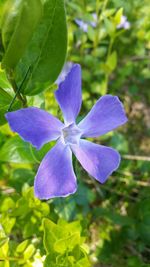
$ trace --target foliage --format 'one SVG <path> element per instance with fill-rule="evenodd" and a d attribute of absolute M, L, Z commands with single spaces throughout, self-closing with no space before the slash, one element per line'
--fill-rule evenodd
<path fill-rule="evenodd" d="M 150 267 L 150 198 L 149 179 L 150 167 L 149 163 L 150 143 L 149 105 L 150 97 L 148 87 L 150 79 L 149 57 L 150 43 L 150 27 L 149 22 L 150 4 L 148 0 L 141 1 L 105 0 L 66 0 L 66 12 L 65 14 L 64 1 L 52 1 L 48 0 L 34 1 L 25 1 L 28 5 L 24 6 L 26 14 L 24 21 L 23 1 L 12 1 L 20 3 L 14 16 L 8 9 L 15 8 L 14 4 L 6 8 L 7 0 L 0 0 L 0 59 L 2 63 L 0 71 L 0 201 L 0 267 L 31 266 L 41 267 L 54 266 L 69 266 L 78 267 L 82 266 L 107 267 Z M 53 92 L 57 86 L 53 84 L 57 78 L 65 61 L 67 45 L 66 13 L 67 13 L 68 37 L 68 52 L 66 60 L 80 63 L 82 67 L 83 93 L 84 102 L 82 107 L 81 116 L 84 117 L 98 98 L 107 93 L 119 96 L 125 105 L 129 120 L 127 125 L 114 132 L 97 139 L 101 144 L 111 146 L 118 150 L 122 156 L 122 162 L 120 168 L 109 179 L 106 184 L 100 185 L 89 177 L 74 159 L 74 166 L 78 179 L 78 191 L 70 197 L 53 199 L 46 202 L 42 202 L 33 196 L 33 190 L 34 178 L 40 161 L 53 144 L 48 144 L 38 151 L 12 132 L 6 123 L 4 115 L 8 109 L 15 110 L 27 105 L 40 107 L 47 110 L 61 119 L 61 114 L 58 113 Z M 130 23 L 130 29 L 118 28 L 122 15 L 125 15 Z M 89 30 L 85 31 L 75 23 L 77 18 L 87 23 Z M 39 3 L 34 11 L 31 6 L 35 2 Z M 26 35 L 24 30 L 27 26 L 30 31 Z M 7 19 L 3 21 L 4 11 Z"/>
<path fill-rule="evenodd" d="M 45 249 L 47 255 L 45 261 L 44 266 L 81 266 L 81 264 L 86 264 L 86 266 L 90 266 L 87 256 L 87 249 L 84 243 L 86 238 L 83 235 L 81 226 L 79 221 L 68 223 L 64 220 L 59 220 L 57 224 L 48 219 L 50 212 L 50 205 L 35 198 L 33 194 L 33 189 L 25 185 L 21 194 L 14 193 L 9 196 L 1 196 L 1 206 L 0 211 L 2 215 L 0 219 L 1 226 L 0 235 L 0 248 L 1 246 L 0 260 L 5 261 L 5 265 L 15 266 L 34 266 L 31 264 L 35 261 L 36 257 L 42 260 L 42 256 L 45 255 Z M 42 242 L 43 232 L 44 234 L 43 242 L 44 242 L 44 249 Z M 11 262 L 16 261 L 15 265 Z"/>

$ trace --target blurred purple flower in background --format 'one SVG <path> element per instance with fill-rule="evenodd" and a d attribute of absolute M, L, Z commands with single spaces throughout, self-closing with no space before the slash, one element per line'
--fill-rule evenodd
<path fill-rule="evenodd" d="M 89 25 L 93 27 L 94 29 L 97 25 L 97 14 L 95 13 L 90 14 L 92 15 L 93 19 L 92 21 L 84 22 L 83 20 L 79 19 L 75 19 L 76 24 L 81 28 L 79 29 L 81 29 L 85 32 L 89 31 L 88 30 L 88 27 Z"/>
<path fill-rule="evenodd" d="M 75 19 L 76 24 L 81 28 L 79 29 L 81 29 L 85 32 L 89 31 L 88 30 L 88 23 L 85 22 L 80 19 Z"/>
<path fill-rule="evenodd" d="M 56 99 L 63 113 L 64 119 L 64 124 L 52 115 L 45 111 L 35 107 L 30 107 L 7 113 L 6 118 L 13 132 L 17 132 L 24 140 L 29 142 L 38 149 L 52 140 L 57 140 L 56 144 L 46 155 L 43 159 L 40 165 L 36 176 L 34 185 L 35 195 L 41 199 L 47 199 L 55 197 L 64 197 L 74 193 L 77 188 L 76 176 L 75 175 L 72 164 L 72 152 L 74 154 L 84 169 L 94 178 L 101 183 L 104 183 L 109 176 L 114 171 L 119 167 L 120 159 L 119 153 L 114 149 L 101 145 L 95 144 L 82 138 L 89 137 L 97 137 L 111 131 L 117 127 L 125 123 L 127 120 L 123 106 L 118 97 L 110 95 L 102 96 L 96 103 L 84 119 L 78 124 L 76 124 L 76 118 L 80 110 L 82 101 L 81 80 L 81 69 L 79 64 L 74 64 L 64 81 L 60 84 L 58 89 L 55 93 Z"/>
<path fill-rule="evenodd" d="M 92 13 L 93 21 L 90 21 L 89 23 L 94 29 L 97 25 L 98 18 L 96 13 Z"/>
<path fill-rule="evenodd" d="M 124 28 L 125 29 L 130 29 L 131 24 L 130 23 L 127 19 L 127 17 L 123 15 L 122 14 L 121 20 L 119 24 L 117 26 L 118 29 Z"/>

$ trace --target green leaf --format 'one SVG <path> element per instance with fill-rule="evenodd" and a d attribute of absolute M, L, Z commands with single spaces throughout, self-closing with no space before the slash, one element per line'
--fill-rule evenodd
<path fill-rule="evenodd" d="M 117 55 L 116 51 L 113 51 L 108 57 L 106 62 L 106 66 L 109 72 L 111 72 L 116 68 L 117 64 Z"/>
<path fill-rule="evenodd" d="M 41 0 L 9 0 L 6 5 L 2 20 L 2 39 L 5 52 L 2 63 L 3 68 L 5 68 L 9 69 L 14 68 L 22 56 L 27 47 L 28 43 L 32 37 L 34 31 L 39 22 L 42 15 L 42 5 Z"/>
<path fill-rule="evenodd" d="M 12 96 L 10 95 L 5 91 L 1 88 L 0 89 L 0 125 L 2 125 L 7 122 L 5 118 L 5 116 L 4 116 L 7 111 L 11 101 L 12 101 Z M 13 107 L 13 111 L 14 110 L 20 107 L 20 105 L 21 105 L 19 101 L 15 101 L 15 103 Z"/>
<path fill-rule="evenodd" d="M 0 87 L 4 89 L 11 88 L 11 86 L 7 78 L 5 71 L 1 69 L 1 66 L 0 69 Z"/>
<path fill-rule="evenodd" d="M 59 240 L 55 242 L 54 246 L 54 250 L 57 252 L 62 254 L 66 252 L 65 251 L 69 250 L 71 251 L 74 247 L 80 243 L 80 233 L 76 232 L 78 233 L 75 233 L 65 238 Z"/>
<path fill-rule="evenodd" d="M 0 219 L 2 225 L 4 229 L 6 234 L 10 234 L 12 230 L 13 226 L 14 227 L 16 220 L 16 218 L 11 218 L 7 215 L 3 217 Z"/>
<path fill-rule="evenodd" d="M 129 149 L 128 141 L 125 136 L 126 135 L 124 135 L 120 133 L 114 132 L 110 141 L 110 144 L 111 146 L 117 148 L 115 149 L 122 153 L 128 153 Z"/>
<path fill-rule="evenodd" d="M 23 186 L 23 184 L 26 184 L 24 183 L 31 185 L 33 185 L 34 178 L 35 174 L 32 170 L 23 168 L 18 168 L 16 169 L 15 169 L 12 173 L 10 177 L 9 184 L 11 186 L 18 192 L 21 192 L 21 190 Z"/>
<path fill-rule="evenodd" d="M 44 145 L 43 146 L 40 150 L 35 149 L 37 148 L 31 147 L 32 153 L 37 161 L 38 162 L 40 163 L 41 162 L 43 158 L 50 149 L 54 146 L 55 142 L 52 142 L 52 141 Z"/>
<path fill-rule="evenodd" d="M 86 266 L 87 267 L 91 267 L 91 265 L 87 257 L 85 257 L 80 260 L 74 265 L 72 266 L 75 267 L 81 267 Z"/>
<path fill-rule="evenodd" d="M 117 25 L 121 22 L 121 18 L 123 14 L 123 8 L 120 8 L 116 13 L 114 17 L 114 20 Z"/>
<path fill-rule="evenodd" d="M 59 220 L 58 223 L 59 224 L 56 224 L 51 221 L 47 219 L 44 219 L 43 221 L 44 235 L 44 245 L 47 252 L 49 253 L 52 251 L 54 251 L 60 253 L 64 253 L 67 249 L 68 248 L 72 249 L 78 244 L 82 243 L 82 239 L 80 237 L 81 228 L 79 220 L 71 223 L 67 223 L 67 222 L 63 220 Z"/>
<path fill-rule="evenodd" d="M 106 18 L 104 18 L 104 21 L 106 29 L 107 32 L 110 37 L 114 37 L 116 29 L 116 27 L 115 23 L 113 23 L 110 19 Z"/>
<path fill-rule="evenodd" d="M 1 207 L 0 208 L 1 212 L 7 212 L 11 209 L 14 208 L 15 204 L 15 203 L 12 198 L 8 197 L 7 198 L 6 197 L 2 203 L 1 202 Z"/>
<path fill-rule="evenodd" d="M 0 151 L 0 161 L 4 162 L 17 163 L 35 163 L 35 161 L 31 153 L 30 146 L 30 144 L 25 142 L 17 136 L 10 138 L 2 147 Z"/>
<path fill-rule="evenodd" d="M 67 266 L 70 266 L 81 259 L 85 257 L 87 257 L 86 252 L 83 247 L 84 247 L 85 238 L 81 236 L 81 229 L 80 222 L 76 221 L 69 223 L 68 224 L 65 220 L 61 219 L 57 222 L 57 224 L 54 223 L 48 219 L 43 219 L 44 239 L 44 246 L 48 255 L 47 256 L 45 261 L 44 266 L 48 267 L 48 263 L 51 266 L 55 266 L 55 263 L 60 263 L 61 266 L 66 266 L 65 264 L 67 264 Z M 66 258 L 66 256 L 68 252 L 68 256 Z"/>
<path fill-rule="evenodd" d="M 4 238 L 0 238 L 0 249 L 8 240 L 8 238 L 6 237 Z"/>
<path fill-rule="evenodd" d="M 10 267 L 10 263 L 9 260 L 5 260 L 5 264 L 4 267 Z"/>
<path fill-rule="evenodd" d="M 66 221 L 62 219 L 59 219 L 58 224 L 59 226 L 63 227 L 63 229 L 67 228 L 66 229 L 69 234 L 72 234 L 76 232 L 81 232 L 82 228 L 81 227 L 80 221 L 75 221 L 68 223 L 66 223 Z"/>
<path fill-rule="evenodd" d="M 2 257 L 2 258 L 7 256 L 9 249 L 9 241 L 8 239 L 6 243 L 5 241 L 5 243 L 0 249 L 0 257 Z"/>
<path fill-rule="evenodd" d="M 44 241 L 44 246 L 47 252 L 51 253 L 54 249 L 54 243 L 61 238 L 62 238 L 62 233 L 64 233 L 63 229 L 64 228 L 60 227 L 51 221 L 47 219 L 43 219 L 44 236 L 43 243 Z"/>
<path fill-rule="evenodd" d="M 12 97 L 6 92 L 1 88 L 0 89 L 0 108 L 5 107 L 3 106 L 8 106 L 10 103 L 12 99 Z"/>
<path fill-rule="evenodd" d="M 67 47 L 67 34 L 66 17 L 64 5 L 64 0 L 46 0 L 44 3 L 44 13 L 40 24 L 35 32 L 35 33 L 24 56 L 21 60 L 19 64 L 16 69 L 16 79 L 20 85 L 30 66 L 30 71 L 29 76 L 25 85 L 23 89 L 22 88 L 22 93 L 26 95 L 33 95 L 37 94 L 41 92 L 53 83 L 57 78 L 60 72 L 65 60 Z"/>
<path fill-rule="evenodd" d="M 22 242 L 17 246 L 16 251 L 16 253 L 23 253 L 27 246 L 29 242 L 29 240 L 26 240 Z"/>
<path fill-rule="evenodd" d="M 44 267 L 51 267 L 49 266 L 56 267 L 57 266 L 56 261 L 56 255 L 53 253 L 51 253 L 47 255 L 44 262 Z"/>
<path fill-rule="evenodd" d="M 0 107 L 0 126 L 6 123 L 7 122 L 4 116 L 9 106 L 7 105 L 8 106 Z"/>
<path fill-rule="evenodd" d="M 24 259 L 27 260 L 31 258 L 35 252 L 35 248 L 31 243 L 26 249 L 24 252 Z"/>

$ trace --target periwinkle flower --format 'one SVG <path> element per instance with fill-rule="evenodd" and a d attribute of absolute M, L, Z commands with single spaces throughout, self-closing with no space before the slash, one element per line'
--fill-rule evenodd
<path fill-rule="evenodd" d="M 76 24 L 81 28 L 79 29 L 81 29 L 85 32 L 89 31 L 88 30 L 88 27 L 89 25 L 94 28 L 97 26 L 97 14 L 96 13 L 92 13 L 93 20 L 92 21 L 84 22 L 83 20 L 79 19 L 75 19 Z"/>
<path fill-rule="evenodd" d="M 82 28 L 83 32 L 87 32 L 88 30 L 88 23 L 87 23 L 80 19 L 75 19 L 76 24 L 80 27 L 81 30 Z"/>
<path fill-rule="evenodd" d="M 92 13 L 93 21 L 90 21 L 90 25 L 94 28 L 97 26 L 98 18 L 96 13 Z"/>
<path fill-rule="evenodd" d="M 76 118 L 80 110 L 82 101 L 81 84 L 81 69 L 79 64 L 74 64 L 66 78 L 59 86 L 59 87 L 55 94 L 56 99 L 63 113 L 64 119 L 64 123 L 63 123 L 52 115 L 41 109 L 34 107 L 23 108 L 17 111 L 7 113 L 6 117 L 12 130 L 20 135 L 22 139 L 29 142 L 38 149 L 52 140 L 57 140 L 56 145 L 46 154 L 41 163 L 35 178 L 34 187 L 35 195 L 41 199 L 47 199 L 55 197 L 64 197 L 74 193 L 77 188 L 76 176 L 75 175 L 72 164 L 72 152 L 86 171 L 94 178 L 101 183 L 104 183 L 111 173 L 118 168 L 120 161 L 120 154 L 115 150 L 106 146 L 95 144 L 83 138 L 88 137 L 97 137 L 106 133 L 125 123 L 127 120 L 123 106 L 118 97 L 110 95 L 105 95 L 99 99 L 84 119 L 78 124 L 76 124 Z"/>
<path fill-rule="evenodd" d="M 130 29 L 130 22 L 128 21 L 126 16 L 122 15 L 121 20 L 119 24 L 117 26 L 118 29 L 124 28 L 125 29 Z"/>

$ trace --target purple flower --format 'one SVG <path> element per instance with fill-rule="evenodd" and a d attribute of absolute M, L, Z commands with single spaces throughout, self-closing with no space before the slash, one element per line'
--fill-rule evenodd
<path fill-rule="evenodd" d="M 92 13 L 93 21 L 85 22 L 83 20 L 79 19 L 75 19 L 76 24 L 81 28 L 79 29 L 81 29 L 85 32 L 89 31 L 88 30 L 88 27 L 89 25 L 93 27 L 94 29 L 97 25 L 97 14 L 96 13 Z"/>
<path fill-rule="evenodd" d="M 90 21 L 89 23 L 94 29 L 96 27 L 98 22 L 98 18 L 96 13 L 92 13 L 93 21 Z"/>
<path fill-rule="evenodd" d="M 125 29 L 129 29 L 130 27 L 130 22 L 128 21 L 126 16 L 122 15 L 120 23 L 117 25 L 118 30 L 119 29 L 124 28 Z"/>
<path fill-rule="evenodd" d="M 86 171 L 100 183 L 104 183 L 111 173 L 118 168 L 120 161 L 120 156 L 118 152 L 111 148 L 96 144 L 84 139 L 86 137 L 97 137 L 106 133 L 125 123 L 127 120 L 123 106 L 118 97 L 110 95 L 102 96 L 96 103 L 84 119 L 78 124 L 76 124 L 76 118 L 80 110 L 82 101 L 81 84 L 81 70 L 80 65 L 75 64 L 68 74 L 65 80 L 60 84 L 58 89 L 55 93 L 56 99 L 64 115 L 64 124 L 52 115 L 45 111 L 34 107 L 30 107 L 7 113 L 6 117 L 13 132 L 17 132 L 24 140 L 29 142 L 38 149 L 51 140 L 57 140 L 56 144 L 46 155 L 43 159 L 40 165 L 36 176 L 34 185 L 35 195 L 41 199 L 47 199 L 55 197 L 64 197 L 74 193 L 77 188 L 76 176 L 75 175 L 72 164 L 72 151 Z"/>
<path fill-rule="evenodd" d="M 81 29 L 85 32 L 89 31 L 88 30 L 88 23 L 85 22 L 79 19 L 75 19 L 76 24 L 81 28 L 79 29 Z"/>

